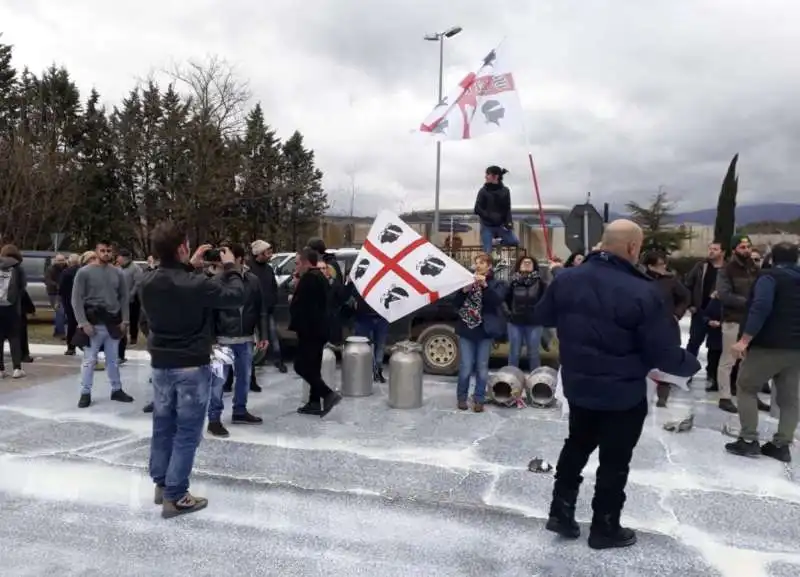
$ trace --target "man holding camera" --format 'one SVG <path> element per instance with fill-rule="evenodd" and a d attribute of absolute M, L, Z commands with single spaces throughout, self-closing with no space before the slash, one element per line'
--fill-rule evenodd
<path fill-rule="evenodd" d="M 234 255 L 227 249 L 220 250 L 220 261 L 224 272 L 211 277 L 196 271 L 202 270 L 205 254 L 211 247 L 207 245 L 200 247 L 191 258 L 186 233 L 171 223 L 161 223 L 153 230 L 151 241 L 160 265 L 158 269 L 147 273 L 142 281 L 140 292 L 141 305 L 149 323 L 148 348 L 151 358 L 154 405 L 150 463 L 150 474 L 155 484 L 155 503 L 162 506 L 162 517 L 169 518 L 203 509 L 208 505 L 207 499 L 193 496 L 189 491 L 189 479 L 205 421 L 212 380 L 211 354 L 214 341 L 214 310 L 237 309 L 244 305 L 244 286 L 241 274 L 236 268 Z"/>
<path fill-rule="evenodd" d="M 240 245 L 233 245 L 227 248 L 234 256 L 234 267 L 242 276 L 244 284 L 244 304 L 237 309 L 221 308 L 215 311 L 215 332 L 218 344 L 230 348 L 233 353 L 234 361 L 233 367 L 227 366 L 226 370 L 234 372 L 233 424 L 261 424 L 264 420 L 247 412 L 247 401 L 253 367 L 254 342 L 257 334 L 258 341 L 255 346 L 262 350 L 268 346 L 269 322 L 269 309 L 258 277 L 250 271 L 244 270 L 245 249 Z M 214 379 L 208 411 L 209 423 L 207 432 L 218 437 L 226 437 L 230 435 L 221 422 L 221 414 L 224 409 L 223 396 L 224 379 Z"/>

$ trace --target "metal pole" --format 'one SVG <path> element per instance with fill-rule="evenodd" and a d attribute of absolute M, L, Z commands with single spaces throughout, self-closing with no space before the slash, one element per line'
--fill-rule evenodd
<path fill-rule="evenodd" d="M 436 239 L 439 232 L 440 216 L 440 196 L 441 174 L 441 141 L 437 140 L 436 145 L 436 162 L 434 214 L 433 230 L 431 234 L 432 238 Z M 443 94 L 443 69 L 444 47 L 445 34 L 440 34 L 439 41 L 439 63 L 438 86 L 438 104 L 442 104 Z"/>
<path fill-rule="evenodd" d="M 588 253 L 592 249 L 588 246 L 589 244 L 589 215 L 588 206 L 585 206 L 582 217 L 583 231 L 583 239 L 584 253 Z"/>

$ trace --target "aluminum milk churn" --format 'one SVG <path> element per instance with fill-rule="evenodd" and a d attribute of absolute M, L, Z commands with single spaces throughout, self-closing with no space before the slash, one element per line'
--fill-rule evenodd
<path fill-rule="evenodd" d="M 365 337 L 351 336 L 346 339 L 342 355 L 342 375 L 341 391 L 342 395 L 352 397 L 365 397 L 373 394 L 373 350 L 369 339 Z"/>
<path fill-rule="evenodd" d="M 538 407 L 550 407 L 555 401 L 558 376 L 558 371 L 550 367 L 540 366 L 532 371 L 526 378 L 526 385 L 531 404 Z"/>
<path fill-rule="evenodd" d="M 423 404 L 423 381 L 424 367 L 421 353 L 422 347 L 416 343 L 407 341 L 397 344 L 389 362 L 389 369 L 388 402 L 390 407 L 400 409 L 413 409 L 420 408 Z"/>
<path fill-rule="evenodd" d="M 502 368 L 489 377 L 487 389 L 487 395 L 490 400 L 498 404 L 510 406 L 516 404 L 518 400 L 524 398 L 525 378 L 525 373 L 518 368 L 510 365 Z"/>

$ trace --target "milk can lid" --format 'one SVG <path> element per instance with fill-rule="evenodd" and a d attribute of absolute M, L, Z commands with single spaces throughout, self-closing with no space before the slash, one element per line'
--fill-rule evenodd
<path fill-rule="evenodd" d="M 351 336 L 347 337 L 346 342 L 351 343 L 369 343 L 370 339 L 366 337 L 360 336 Z"/>
<path fill-rule="evenodd" d="M 422 351 L 422 347 L 419 343 L 411 341 L 402 341 L 395 344 L 395 350 L 405 352 L 407 353 L 420 352 Z"/>

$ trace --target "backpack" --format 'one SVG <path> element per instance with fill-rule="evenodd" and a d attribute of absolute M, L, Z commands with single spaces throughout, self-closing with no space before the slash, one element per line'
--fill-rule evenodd
<path fill-rule="evenodd" d="M 0 269 L 0 306 L 11 306 L 10 295 L 12 283 L 14 279 L 14 273 L 13 269 Z"/>

